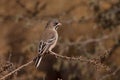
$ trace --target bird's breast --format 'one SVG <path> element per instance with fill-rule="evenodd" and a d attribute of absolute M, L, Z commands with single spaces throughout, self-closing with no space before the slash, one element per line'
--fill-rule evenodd
<path fill-rule="evenodd" d="M 51 51 L 56 45 L 58 38 L 58 33 L 56 32 L 55 36 L 56 38 L 54 42 L 50 47 L 49 50 Z"/>

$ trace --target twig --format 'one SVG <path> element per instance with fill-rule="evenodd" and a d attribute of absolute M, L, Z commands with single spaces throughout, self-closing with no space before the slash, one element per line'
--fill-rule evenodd
<path fill-rule="evenodd" d="M 5 79 L 6 78 L 14 73 L 18 71 L 24 67 L 27 66 L 33 62 L 33 60 L 29 61 L 28 63 L 24 64 L 11 72 L 1 78 L 0 79 L 1 80 Z"/>
<path fill-rule="evenodd" d="M 111 38 L 115 38 L 116 34 L 118 37 L 120 34 L 119 32 L 114 34 L 112 33 L 108 35 L 105 35 L 99 38 L 95 38 L 94 40 L 94 38 L 90 38 L 84 41 L 79 41 L 79 40 L 75 42 L 70 42 L 66 45 L 77 45 L 81 44 L 79 45 L 84 46 L 90 43 L 95 42 L 100 42 L 107 39 Z"/>
<path fill-rule="evenodd" d="M 95 58 L 91 59 L 88 59 L 82 56 L 76 57 L 72 57 L 64 56 L 57 54 L 56 53 L 51 51 L 50 54 L 56 56 L 56 57 L 68 60 L 77 60 L 75 61 L 80 60 L 78 61 L 89 63 L 95 65 L 96 68 L 99 69 L 97 68 L 104 69 L 107 71 L 111 72 L 111 71 L 110 67 L 106 66 L 107 65 L 102 64 L 100 60 Z"/>
<path fill-rule="evenodd" d="M 72 57 L 64 56 L 59 54 L 55 54 L 57 53 L 51 51 L 50 54 L 56 57 L 68 60 L 78 60 L 84 62 L 88 62 L 88 61 L 85 57 L 81 56 L 77 57 Z"/>
<path fill-rule="evenodd" d="M 85 62 L 90 63 L 94 65 L 98 68 L 98 67 L 103 69 L 103 68 L 108 71 L 110 71 L 110 68 L 108 66 L 104 65 L 101 63 L 99 63 L 101 62 L 95 59 L 88 59 L 82 56 L 78 57 L 71 57 L 60 55 L 54 52 L 51 51 L 48 53 L 56 57 L 68 60 L 73 60 L 78 61 L 78 60 L 82 62 Z M 24 64 L 11 72 L 1 78 L 0 79 L 1 80 L 5 79 L 6 78 L 14 73 L 18 71 L 24 67 L 27 66 L 33 62 L 37 57 L 34 58 L 34 59 L 25 64 Z M 39 55 L 42 56 L 44 55 Z"/>
<path fill-rule="evenodd" d="M 113 76 L 117 74 L 117 73 L 120 69 L 120 67 L 118 68 L 113 72 L 110 74 L 108 74 L 99 79 L 100 80 L 104 80 L 111 76 Z"/>

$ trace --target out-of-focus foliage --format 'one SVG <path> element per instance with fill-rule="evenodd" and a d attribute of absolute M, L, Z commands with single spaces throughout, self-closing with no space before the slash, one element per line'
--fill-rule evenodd
<path fill-rule="evenodd" d="M 9 77 L 7 80 L 61 80 L 59 79 L 66 80 L 120 80 L 120 70 L 119 72 L 120 64 L 120 27 L 120 0 L 0 0 L 0 66 L 1 64 L 0 71 L 0 77 L 1 77 L 23 64 L 26 63 L 32 59 L 37 55 L 37 48 L 40 36 L 47 22 L 52 18 L 59 18 L 63 25 L 58 30 L 59 35 L 59 39 L 57 45 L 53 51 L 59 54 L 68 56 L 72 56 L 76 57 L 83 56 L 89 58 L 96 58 L 104 54 L 106 50 L 111 49 L 110 54 L 107 58 L 103 58 L 102 63 L 107 65 L 111 67 L 111 72 L 107 72 L 106 70 L 97 69 L 91 64 L 78 61 L 69 61 L 61 59 L 55 57 L 50 55 L 46 55 L 43 59 L 39 69 L 35 69 L 34 64 L 28 66 Z"/>

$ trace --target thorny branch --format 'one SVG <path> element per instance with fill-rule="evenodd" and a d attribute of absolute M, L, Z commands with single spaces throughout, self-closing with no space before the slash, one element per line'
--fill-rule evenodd
<path fill-rule="evenodd" d="M 110 68 L 107 66 L 103 64 L 97 59 L 93 58 L 95 59 L 87 59 L 87 58 L 82 56 L 76 57 L 72 57 L 64 56 L 57 54 L 53 52 L 50 52 L 50 54 L 55 56 L 56 57 L 61 58 L 67 60 L 72 60 L 73 62 L 73 60 L 77 61 L 86 62 L 92 64 L 96 66 L 96 69 L 99 65 L 99 68 L 105 69 L 106 71 L 110 71 Z"/>
<path fill-rule="evenodd" d="M 18 71 L 27 66 L 33 62 L 33 60 L 32 60 L 27 63 L 19 67 L 6 75 L 1 78 L 0 79 L 1 80 L 2 80 L 13 74 Z"/>
<path fill-rule="evenodd" d="M 72 60 L 84 62 L 89 63 L 95 65 L 95 67 L 96 67 L 99 68 L 97 67 L 107 70 L 105 71 L 110 71 L 110 68 L 107 66 L 101 63 L 95 59 L 88 59 L 82 56 L 78 57 L 73 57 L 63 56 L 58 54 L 54 52 L 50 52 L 48 53 L 56 57 L 57 58 L 59 58 L 67 60 Z M 30 61 L 25 64 L 24 64 L 12 71 L 1 78 L 0 79 L 1 80 L 2 80 L 15 73 L 16 72 L 29 65 L 33 62 L 36 57 L 34 59 Z M 42 54 L 41 56 L 43 56 Z"/>

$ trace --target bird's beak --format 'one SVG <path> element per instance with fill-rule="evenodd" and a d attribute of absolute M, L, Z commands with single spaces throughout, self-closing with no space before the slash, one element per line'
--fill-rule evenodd
<path fill-rule="evenodd" d="M 57 26 L 61 26 L 63 24 L 59 23 L 58 22 Z"/>

